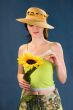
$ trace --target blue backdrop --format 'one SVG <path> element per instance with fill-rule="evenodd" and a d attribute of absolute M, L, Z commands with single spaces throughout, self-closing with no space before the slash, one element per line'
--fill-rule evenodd
<path fill-rule="evenodd" d="M 56 41 L 61 43 L 63 48 L 64 52 L 65 61 L 67 69 L 67 74 L 68 76 L 66 84 L 62 85 L 57 79 L 56 74 L 54 76 L 56 84 L 57 88 L 58 86 L 59 91 L 62 101 L 64 110 L 73 110 L 73 70 L 73 30 L 73 0 L 1 0 L 0 3 L 0 110 L 17 110 L 18 107 L 21 90 L 18 85 L 17 78 L 17 59 L 18 49 L 20 45 L 27 42 L 27 38 L 25 37 L 27 34 L 27 33 L 24 28 L 24 25 L 16 21 L 16 18 L 20 18 L 25 16 L 25 13 L 28 8 L 34 6 L 42 8 L 50 15 L 48 21 L 50 24 L 55 26 L 55 29 L 49 31 L 49 40 L 52 41 Z"/>

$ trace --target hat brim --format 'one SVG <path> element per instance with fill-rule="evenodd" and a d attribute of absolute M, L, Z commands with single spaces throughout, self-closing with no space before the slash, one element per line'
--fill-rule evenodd
<path fill-rule="evenodd" d="M 38 21 L 32 20 L 25 18 L 21 18 L 19 19 L 15 19 L 18 21 L 22 23 L 24 23 L 37 26 L 50 29 L 54 29 L 55 28 L 51 25 L 45 22 Z"/>

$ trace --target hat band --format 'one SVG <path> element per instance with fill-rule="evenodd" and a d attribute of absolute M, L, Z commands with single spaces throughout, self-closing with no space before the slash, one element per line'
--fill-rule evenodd
<path fill-rule="evenodd" d="M 35 16 L 28 15 L 27 14 L 26 19 L 32 20 L 41 21 L 43 21 L 41 22 L 46 21 L 46 18 L 42 16 L 41 17 L 37 16 Z"/>

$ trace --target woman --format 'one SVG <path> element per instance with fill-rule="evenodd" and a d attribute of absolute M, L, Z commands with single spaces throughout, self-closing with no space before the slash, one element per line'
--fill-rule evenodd
<path fill-rule="evenodd" d="M 19 85 L 22 89 L 22 92 L 20 100 L 19 109 L 20 110 L 63 110 L 60 97 L 57 89 L 53 80 L 53 72 L 54 68 L 56 68 L 59 81 L 63 84 L 65 83 L 67 78 L 65 62 L 64 61 L 63 50 L 61 44 L 57 42 L 52 42 L 48 41 L 48 29 L 54 29 L 54 27 L 48 24 L 46 20 L 48 16 L 46 12 L 40 8 L 32 7 L 27 10 L 26 16 L 25 18 L 17 19 L 16 20 L 20 22 L 25 24 L 25 26 L 29 33 L 31 40 L 29 43 L 21 45 L 19 48 L 18 55 L 18 73 L 17 77 L 18 79 Z"/>

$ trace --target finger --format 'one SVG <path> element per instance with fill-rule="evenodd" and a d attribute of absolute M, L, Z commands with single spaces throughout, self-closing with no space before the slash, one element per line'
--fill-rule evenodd
<path fill-rule="evenodd" d="M 25 83 L 19 82 L 19 85 L 22 87 L 26 87 L 30 88 L 30 85 Z"/>
<path fill-rule="evenodd" d="M 19 85 L 23 87 L 27 87 L 30 88 L 30 86 L 25 84 L 19 83 Z"/>
<path fill-rule="evenodd" d="M 19 87 L 24 88 L 24 85 L 19 83 Z"/>
<path fill-rule="evenodd" d="M 31 90 L 28 88 L 23 88 L 24 90 L 29 91 Z"/>
<path fill-rule="evenodd" d="M 31 89 L 27 87 L 23 87 L 24 88 L 22 89 L 29 90 Z"/>
<path fill-rule="evenodd" d="M 29 86 L 21 85 L 22 84 L 18 85 L 22 88 L 29 89 L 31 88 Z"/>
<path fill-rule="evenodd" d="M 55 54 L 51 54 L 50 57 L 56 57 L 58 56 L 54 53 Z"/>
<path fill-rule="evenodd" d="M 30 85 L 28 81 L 27 83 L 27 81 L 23 79 L 23 83 L 29 84 Z"/>
<path fill-rule="evenodd" d="M 30 85 L 28 82 L 21 80 L 18 82 L 21 83 L 31 86 Z"/>
<path fill-rule="evenodd" d="M 55 63 L 53 59 L 51 58 L 50 57 L 49 61 L 54 64 Z"/>

